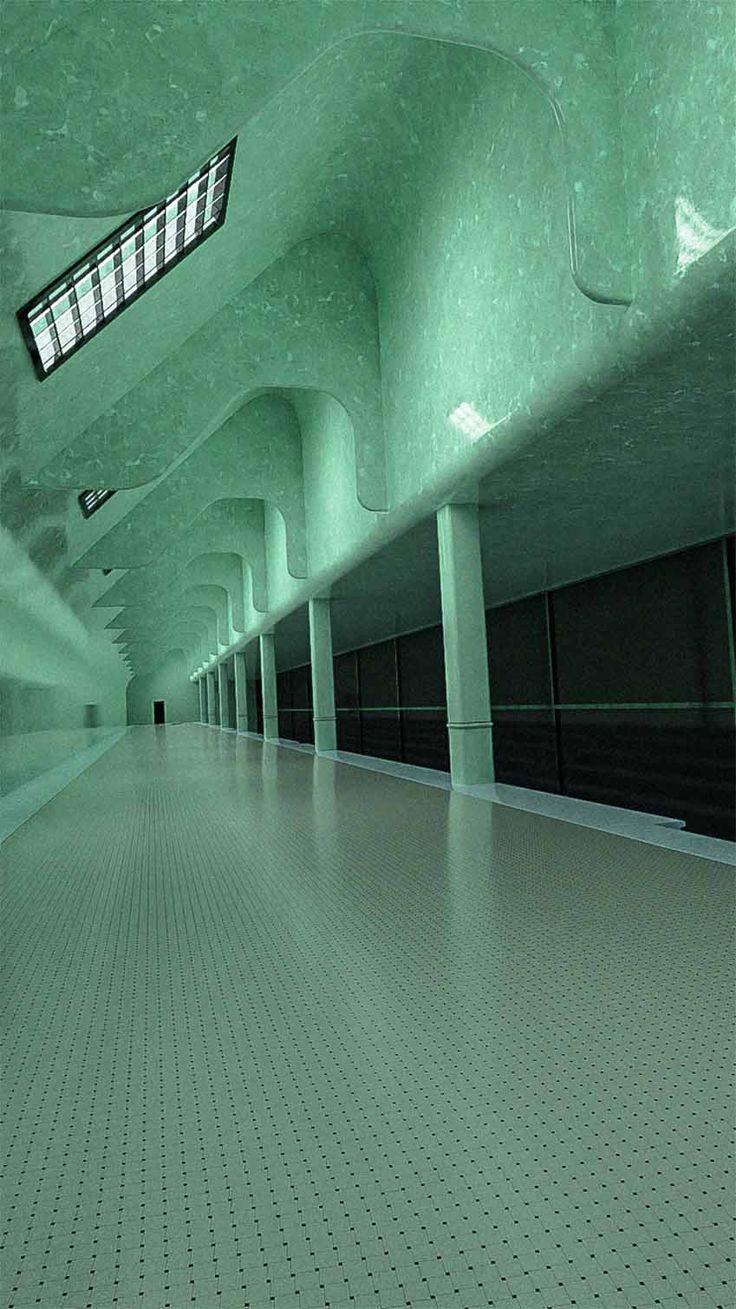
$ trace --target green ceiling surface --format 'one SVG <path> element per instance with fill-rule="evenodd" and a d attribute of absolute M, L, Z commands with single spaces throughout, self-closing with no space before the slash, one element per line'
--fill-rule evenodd
<path fill-rule="evenodd" d="M 302 607 L 309 595 L 333 593 L 338 630 L 364 641 L 437 618 L 438 593 L 432 512 L 448 499 L 479 499 L 488 604 L 733 531 L 734 111 L 734 5 L 666 0 L 457 0 L 216 0 L 160 4 L 12 0 L 3 7 L 4 72 L 1 374 L 4 381 L 2 523 L 75 613 L 107 634 L 141 676 L 177 649 L 191 674 L 279 622 L 281 661 L 303 649 Z M 130 214 L 169 193 L 234 135 L 238 140 L 225 225 L 43 383 L 36 378 L 15 321 L 15 309 Z M 112 486 L 119 494 L 82 524 L 74 492 Z M 450 416 L 469 404 L 486 430 L 471 437 Z"/>

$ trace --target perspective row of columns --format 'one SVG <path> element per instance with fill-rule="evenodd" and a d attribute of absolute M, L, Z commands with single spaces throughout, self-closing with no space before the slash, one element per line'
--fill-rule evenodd
<path fill-rule="evenodd" d="M 478 508 L 477 504 L 455 503 L 444 505 L 437 513 L 437 525 L 451 776 L 455 788 L 486 784 L 494 781 L 492 730 Z M 337 750 L 337 740 L 330 599 L 320 597 L 309 600 L 309 628 L 315 753 L 328 754 Z M 278 709 L 274 631 L 259 636 L 264 741 L 278 740 Z M 228 690 L 226 661 L 199 679 L 201 721 L 215 727 L 227 721 Z M 256 727 L 249 712 L 248 685 L 244 652 L 234 653 L 235 711 L 234 729 L 243 733 Z"/>

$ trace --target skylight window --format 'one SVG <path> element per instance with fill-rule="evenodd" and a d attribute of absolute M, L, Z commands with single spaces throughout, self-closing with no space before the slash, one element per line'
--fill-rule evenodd
<path fill-rule="evenodd" d="M 81 510 L 85 518 L 89 517 L 94 513 L 116 493 L 115 490 L 107 489 L 101 490 L 85 490 L 80 493 L 78 498 Z"/>
<path fill-rule="evenodd" d="M 38 377 L 43 380 L 116 316 L 213 233 L 224 221 L 235 146 L 234 139 L 193 174 L 175 193 L 153 207 L 137 213 L 19 310 L 17 316 Z M 113 492 L 86 492 L 82 493 L 109 496 Z"/>

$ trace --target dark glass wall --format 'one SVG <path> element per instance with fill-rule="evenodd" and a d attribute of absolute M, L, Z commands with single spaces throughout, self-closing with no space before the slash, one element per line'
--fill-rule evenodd
<path fill-rule="evenodd" d="M 444 659 L 441 626 L 437 626 L 335 656 L 334 664 L 338 749 L 447 771 L 449 767 L 444 676 Z"/>
<path fill-rule="evenodd" d="M 262 687 L 260 675 L 254 677 L 254 698 L 255 720 L 255 730 L 257 734 L 263 736 L 263 714 Z"/>
<path fill-rule="evenodd" d="M 727 608 L 728 579 L 724 544 L 717 542 L 556 591 L 551 598 L 554 616 L 563 781 L 565 794 L 684 819 L 689 829 L 733 839 L 734 731 Z"/>
<path fill-rule="evenodd" d="M 277 674 L 277 687 L 279 736 L 285 739 L 298 741 L 304 743 L 313 743 L 312 695 L 310 665 L 305 665 L 300 667 L 282 671 Z"/>
<path fill-rule="evenodd" d="M 237 729 L 237 714 L 234 672 L 233 668 L 228 668 L 227 693 L 227 725 L 233 729 Z"/>
<path fill-rule="evenodd" d="M 313 723 L 313 710 L 311 676 L 311 668 L 308 664 L 292 670 L 291 675 L 292 679 L 291 688 L 293 706 L 292 711 L 292 738 L 300 742 L 314 744 Z"/>
<path fill-rule="evenodd" d="M 360 691 L 362 752 L 376 757 L 396 760 L 402 758 L 401 743 L 401 728 L 399 710 L 397 654 L 395 640 L 389 640 L 358 649 L 358 676 Z"/>
<path fill-rule="evenodd" d="M 733 540 L 716 542 L 486 611 L 496 776 L 497 781 L 683 819 L 691 831 L 734 839 L 735 749 L 733 690 Z M 442 631 L 440 625 L 335 656 L 338 748 L 445 770 L 449 768 Z"/>
<path fill-rule="evenodd" d="M 358 653 L 353 651 L 334 656 L 334 677 L 337 720 L 337 745 L 339 750 L 355 753 L 363 753 L 360 714 L 360 701 L 358 683 Z"/>
<path fill-rule="evenodd" d="M 278 721 L 278 733 L 280 737 L 291 739 L 292 708 L 291 685 L 291 670 L 284 672 L 277 673 L 276 683 L 277 687 Z"/>
<path fill-rule="evenodd" d="M 449 771 L 449 754 L 442 626 L 438 625 L 399 637 L 396 643 L 396 656 L 399 678 L 399 700 L 401 707 L 402 758 L 405 763 Z"/>
<path fill-rule="evenodd" d="M 493 724 L 495 773 L 498 781 L 542 791 L 559 791 L 558 754 L 549 653 L 550 634 L 548 629 L 547 598 L 542 594 L 486 611 L 486 621 Z"/>

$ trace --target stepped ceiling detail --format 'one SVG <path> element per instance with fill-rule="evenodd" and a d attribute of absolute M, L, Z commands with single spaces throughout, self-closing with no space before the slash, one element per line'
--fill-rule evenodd
<path fill-rule="evenodd" d="M 436 574 L 420 526 L 449 498 L 481 501 L 487 592 L 494 603 L 733 531 L 732 353 L 734 239 L 733 108 L 728 91 L 733 39 L 728 6 L 473 0 L 297 0 L 151 5 L 9 0 L 3 20 L 9 103 L 3 114 L 2 333 L 2 528 L 74 617 L 123 654 L 137 677 L 179 650 L 191 675 L 288 617 L 312 595 L 333 592 L 365 632 L 436 617 Z M 48 377 L 39 382 L 16 321 L 16 310 L 131 215 L 162 200 L 233 137 L 238 140 L 224 225 Z M 371 558 L 392 594 L 390 607 L 363 606 L 347 580 Z M 86 520 L 78 508 L 80 490 L 105 487 L 117 493 Z"/>

